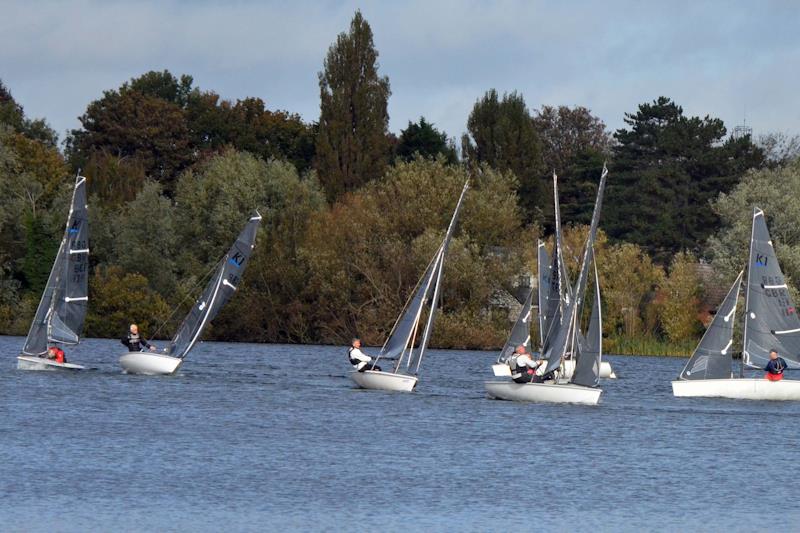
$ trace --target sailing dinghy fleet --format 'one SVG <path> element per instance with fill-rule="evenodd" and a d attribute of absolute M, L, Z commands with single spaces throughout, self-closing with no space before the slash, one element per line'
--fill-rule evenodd
<path fill-rule="evenodd" d="M 549 271 L 551 276 L 555 275 L 559 281 L 548 284 L 550 291 L 544 299 L 540 293 L 540 309 L 540 327 L 546 328 L 540 337 L 542 343 L 541 354 L 546 362 L 540 366 L 540 376 L 550 377 L 549 381 L 520 383 L 506 380 L 492 380 L 485 383 L 488 394 L 496 399 L 558 403 L 598 404 L 602 390 L 598 388 L 600 374 L 602 330 L 600 307 L 600 290 L 593 247 L 599 222 L 603 196 L 608 172 L 604 166 L 601 176 L 587 240 L 583 252 L 580 271 L 574 287 L 570 287 L 566 267 L 563 261 L 557 190 L 557 176 L 553 177 L 556 202 L 556 232 L 552 267 Z M 591 266 L 595 289 L 588 331 L 581 327 L 582 311 Z M 510 362 L 507 351 L 501 355 L 499 363 Z M 539 246 L 539 258 L 546 258 Z M 566 362 L 572 362 L 567 371 Z M 511 337 L 506 344 L 513 343 Z"/>
<path fill-rule="evenodd" d="M 537 242 L 538 288 L 534 307 L 534 288 L 526 292 L 518 317 L 492 369 L 496 378 L 510 377 L 514 350 L 521 345 L 528 354 L 532 347 L 531 324 L 535 307 L 538 317 L 539 378 L 523 383 L 500 378 L 484 383 L 490 397 L 504 400 L 597 405 L 601 396 L 600 379 L 616 377 L 608 362 L 602 361 L 602 296 L 594 247 L 608 171 L 603 167 L 589 230 L 583 250 L 577 279 L 571 284 L 563 249 L 557 181 L 554 173 L 555 236 L 551 255 L 541 241 Z M 745 375 L 753 369 L 762 369 L 775 349 L 793 370 L 800 368 L 800 323 L 777 258 L 762 209 L 754 208 L 747 266 L 742 323 L 741 365 L 733 371 L 734 329 L 745 270 L 736 278 L 695 351 L 672 386 L 675 397 L 716 397 L 756 400 L 800 400 L 800 380 L 768 380 L 761 376 Z M 85 367 L 51 355 L 61 349 L 57 347 L 78 345 L 88 307 L 89 234 L 86 177 L 76 176 L 64 233 L 43 293 L 18 360 L 19 370 L 81 370 Z M 402 392 L 413 392 L 430 341 L 441 296 L 445 259 L 470 184 L 465 182 L 443 239 L 398 317 L 377 358 L 364 370 L 351 372 L 351 378 L 360 388 Z M 215 265 L 205 287 L 163 353 L 131 352 L 121 356 L 119 362 L 126 374 L 173 375 L 202 336 L 204 330 L 235 292 L 254 248 L 261 216 L 255 211 L 227 253 Z M 583 311 L 587 295 L 591 297 L 592 306 L 587 321 Z M 392 362 L 391 370 L 380 371 L 377 362 Z"/>

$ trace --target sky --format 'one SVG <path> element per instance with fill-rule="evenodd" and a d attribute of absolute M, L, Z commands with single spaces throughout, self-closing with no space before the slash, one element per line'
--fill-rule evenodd
<path fill-rule="evenodd" d="M 63 138 L 66 131 L 80 125 L 78 120 L 88 103 L 145 71 L 169 69 L 173 74 L 190 74 L 201 89 L 213 90 L 226 99 L 260 96 L 270 109 L 286 109 L 311 122 L 319 117 L 318 75 L 328 48 L 339 33 L 347 29 L 355 9 L 360 9 L 372 27 L 382 74 L 389 77 L 392 93 L 389 103 L 390 129 L 396 133 L 422 116 L 453 137 L 460 137 L 473 104 L 487 89 L 521 92 L 532 110 L 547 104 L 589 107 L 612 130 L 624 126 L 624 114 L 662 95 L 677 101 L 688 115 L 722 117 L 729 129 L 745 120 L 757 134 L 771 132 L 800 133 L 800 4 L 794 1 L 549 1 L 323 1 L 317 2 L 133 0 L 90 1 L 0 0 L 0 77 L 30 117 L 45 118 Z"/>

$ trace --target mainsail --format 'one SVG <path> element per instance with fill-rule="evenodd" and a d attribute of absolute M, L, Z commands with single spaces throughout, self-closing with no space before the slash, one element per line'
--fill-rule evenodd
<path fill-rule="evenodd" d="M 580 271 L 572 293 L 575 297 L 566 299 L 567 304 L 560 318 L 560 326 L 553 321 L 550 336 L 554 336 L 551 344 L 549 337 L 545 342 L 549 345 L 544 353 L 547 363 L 545 374 L 554 371 L 560 366 L 563 359 L 568 352 L 578 352 L 578 323 L 579 313 L 583 303 L 583 294 L 587 284 L 589 263 L 593 258 L 593 247 L 601 209 L 604 188 L 608 171 L 604 165 L 599 186 L 589 233 L 584 250 Z M 556 238 L 557 246 L 560 239 Z M 579 353 L 573 353 L 577 357 Z"/>
<path fill-rule="evenodd" d="M 691 357 L 680 374 L 679 379 L 689 380 L 708 379 L 727 379 L 731 377 L 732 350 L 735 315 L 742 279 L 743 271 L 737 277 Z"/>
<path fill-rule="evenodd" d="M 498 359 L 498 363 L 506 363 L 514 352 L 519 345 L 525 346 L 527 353 L 531 353 L 531 343 L 530 326 L 532 311 L 533 289 L 531 289 L 521 308 L 519 315 L 503 348 Z"/>
<path fill-rule="evenodd" d="M 773 349 L 777 350 L 779 355 L 786 360 L 790 368 L 800 368 L 800 319 L 789 293 L 784 276 L 780 268 L 762 210 L 754 208 L 746 290 L 746 299 L 743 341 L 743 361 L 745 365 L 753 367 L 764 367 L 769 359 L 769 352 Z"/>
<path fill-rule="evenodd" d="M 219 312 L 236 290 L 253 249 L 259 225 L 262 219 L 261 215 L 256 212 L 250 219 L 228 252 L 219 263 L 204 291 L 185 318 L 169 345 L 167 350 L 168 354 L 175 357 L 184 358 L 196 343 L 205 327 Z"/>
<path fill-rule="evenodd" d="M 82 330 L 88 303 L 89 232 L 86 193 L 86 177 L 77 176 L 64 234 L 45 288 L 23 348 L 23 354 L 41 356 L 47 353 L 48 342 L 66 344 L 77 344 Z"/>
<path fill-rule="evenodd" d="M 548 314 L 550 311 L 550 282 L 552 275 L 552 266 L 550 263 L 550 253 L 549 255 L 541 239 L 538 243 L 537 266 L 539 281 L 539 345 L 540 349 L 544 344 L 544 338 L 550 325 L 550 320 L 552 316 Z"/>
<path fill-rule="evenodd" d="M 593 249 L 592 256 L 594 267 L 594 280 L 595 292 L 587 334 L 585 338 L 579 335 L 579 353 L 572 379 L 572 383 L 589 387 L 596 387 L 599 382 L 600 367 L 602 356 L 602 330 L 601 299 L 599 281 Z"/>
<path fill-rule="evenodd" d="M 405 362 L 405 370 L 410 370 L 412 366 L 418 371 L 429 340 L 439 296 L 439 289 L 442 277 L 445 256 L 455 228 L 464 198 L 469 186 L 468 179 L 463 188 L 444 238 L 400 315 L 394 325 L 376 361 L 381 358 L 396 358 L 394 373 L 398 372 Z M 429 303 L 429 309 L 428 316 L 418 349 L 414 351 L 414 346 L 418 335 L 423 311 Z"/>
<path fill-rule="evenodd" d="M 564 304 L 568 304 L 572 295 L 571 293 L 570 280 L 566 265 L 563 248 L 560 211 L 560 206 L 557 181 L 558 181 L 557 175 L 553 172 L 554 208 L 555 237 L 553 263 L 555 270 L 558 275 L 557 280 L 558 293 L 561 300 Z M 563 314 L 563 305 L 561 308 Z"/>

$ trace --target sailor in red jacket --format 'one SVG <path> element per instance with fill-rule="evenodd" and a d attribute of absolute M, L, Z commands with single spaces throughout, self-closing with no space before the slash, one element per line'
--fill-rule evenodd
<path fill-rule="evenodd" d="M 48 349 L 48 358 L 56 362 L 61 364 L 66 363 L 65 352 L 60 348 L 56 346 L 53 346 Z"/>

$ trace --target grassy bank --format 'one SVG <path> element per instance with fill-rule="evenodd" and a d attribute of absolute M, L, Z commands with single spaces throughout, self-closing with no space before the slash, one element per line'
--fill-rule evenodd
<path fill-rule="evenodd" d="M 697 343 L 696 339 L 677 343 L 653 337 L 614 337 L 604 339 L 603 346 L 603 352 L 608 354 L 631 355 L 663 356 L 684 357 L 688 357 L 693 351 Z"/>

